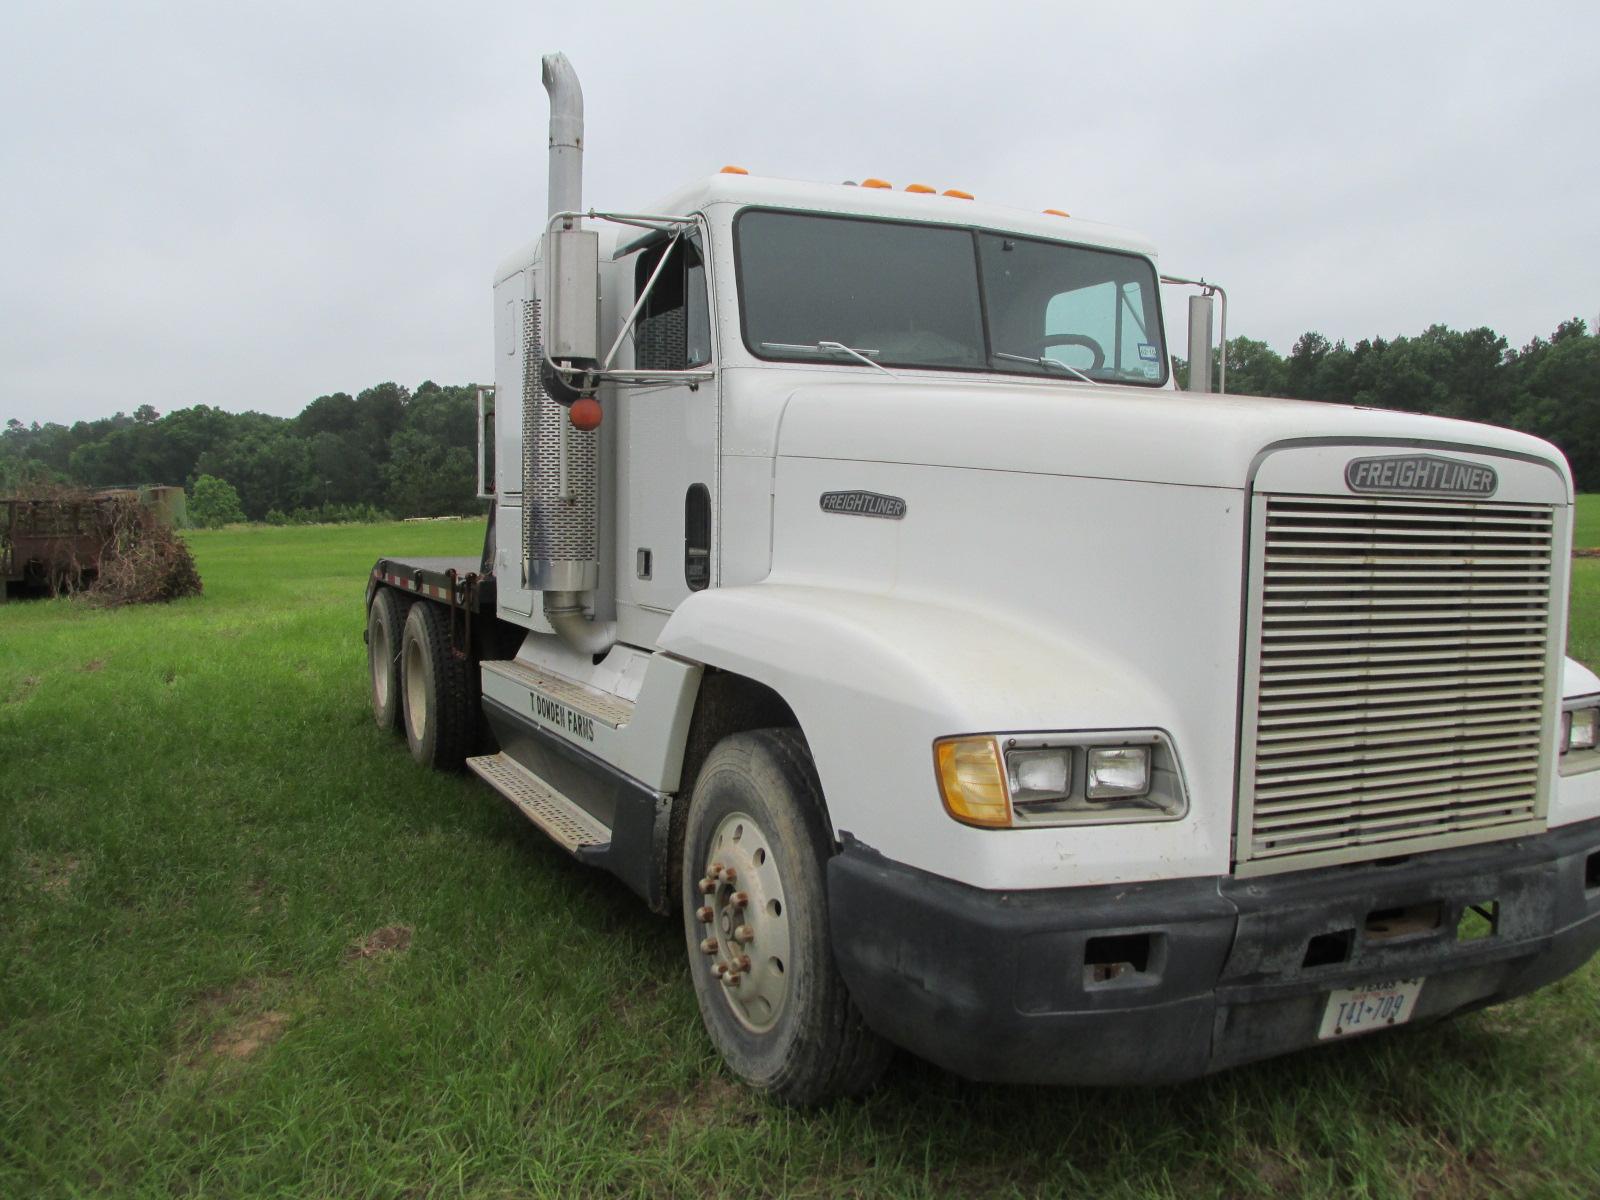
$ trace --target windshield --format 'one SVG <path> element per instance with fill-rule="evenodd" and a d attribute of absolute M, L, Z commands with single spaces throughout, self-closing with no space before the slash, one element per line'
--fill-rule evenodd
<path fill-rule="evenodd" d="M 790 361 L 827 361 L 869 368 L 836 349 L 842 345 L 880 365 L 1009 373 L 1157 386 L 1167 378 L 1153 265 L 1137 255 L 960 228 L 769 210 L 746 210 L 735 225 L 745 344 L 757 357 Z"/>

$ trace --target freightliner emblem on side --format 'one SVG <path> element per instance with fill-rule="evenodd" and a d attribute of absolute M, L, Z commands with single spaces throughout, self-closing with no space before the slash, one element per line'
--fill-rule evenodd
<path fill-rule="evenodd" d="M 1497 474 L 1493 468 L 1469 462 L 1431 455 L 1408 455 L 1387 457 L 1352 459 L 1345 468 L 1345 481 L 1351 491 L 1359 493 L 1399 493 L 1481 498 L 1492 496 L 1498 487 Z"/>
<path fill-rule="evenodd" d="M 856 490 L 823 493 L 820 498 L 820 506 L 823 512 L 900 520 L 906 515 L 907 505 L 903 498 Z"/>

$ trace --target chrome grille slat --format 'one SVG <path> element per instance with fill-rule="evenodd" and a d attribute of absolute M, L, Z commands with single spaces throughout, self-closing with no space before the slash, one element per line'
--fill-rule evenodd
<path fill-rule="evenodd" d="M 1396 843 L 1443 845 L 1500 836 L 1499 826 L 1528 826 L 1539 817 L 1540 754 L 1548 733 L 1549 639 L 1555 584 L 1556 511 L 1549 506 L 1472 501 L 1270 494 L 1256 499 L 1255 563 L 1259 578 L 1248 625 L 1253 638 L 1242 801 L 1246 815 L 1235 852 L 1241 863 L 1269 859 L 1277 870 L 1308 862 L 1351 861 L 1397 853 Z"/>
<path fill-rule="evenodd" d="M 1432 807 L 1419 802 L 1414 793 L 1375 801 L 1366 799 L 1358 804 L 1336 804 L 1331 802 L 1320 809 L 1299 808 L 1281 815 L 1273 814 L 1262 818 L 1261 825 L 1279 829 L 1292 829 L 1303 832 L 1320 825 L 1326 827 L 1332 824 L 1349 825 L 1370 821 L 1375 826 L 1391 827 L 1428 814 Z M 1501 810 L 1512 808 L 1527 784 L 1527 777 L 1506 776 L 1486 781 L 1483 788 L 1463 793 L 1453 811 L 1492 809 Z"/>
<path fill-rule="evenodd" d="M 1300 812 L 1339 802 L 1352 796 L 1359 797 L 1362 804 L 1409 796 L 1425 796 L 1438 792 L 1441 776 L 1448 776 L 1457 791 L 1464 792 L 1476 786 L 1502 785 L 1533 777 L 1534 767 L 1525 772 L 1508 772 L 1489 763 L 1463 767 L 1455 770 L 1427 770 L 1399 773 L 1385 777 L 1367 776 L 1353 772 L 1347 781 L 1325 780 L 1299 784 L 1264 784 L 1257 789 L 1257 827 L 1268 817 L 1285 811 Z"/>
<path fill-rule="evenodd" d="M 1466 763 L 1496 761 L 1500 756 L 1498 750 L 1451 754 L 1419 751 L 1414 744 L 1407 747 L 1376 752 L 1364 748 L 1359 759 L 1351 766 L 1350 756 L 1324 756 L 1319 759 L 1281 761 L 1262 765 L 1263 770 L 1271 769 L 1271 774 L 1261 776 L 1267 784 L 1322 780 L 1369 779 L 1406 772 Z M 1502 741 L 1502 746 L 1517 746 L 1537 743 L 1537 729 L 1524 737 Z M 1263 789 L 1257 788 L 1257 799 L 1260 806 Z"/>
<path fill-rule="evenodd" d="M 1382 709 L 1367 709 L 1360 712 L 1342 714 L 1344 724 L 1355 720 L 1381 720 L 1387 728 L 1391 717 L 1403 717 L 1408 714 L 1454 714 L 1489 711 L 1501 713 L 1520 710 L 1539 713 L 1542 704 L 1532 701 L 1508 701 L 1500 699 L 1414 707 L 1398 707 Z M 1261 719 L 1260 726 L 1264 730 L 1280 727 L 1310 724 L 1317 724 L 1324 727 L 1341 724 L 1341 714 L 1324 711 L 1300 716 L 1281 716 Z"/>
<path fill-rule="evenodd" d="M 1470 555 L 1445 555 L 1435 558 L 1425 558 L 1420 555 L 1393 555 L 1383 561 L 1398 566 L 1516 566 L 1529 561 L 1509 554 L 1475 554 Z M 1335 566 L 1372 566 L 1374 558 L 1369 554 L 1308 555 L 1304 554 L 1267 554 L 1267 563 L 1294 563 L 1297 567 L 1314 563 L 1328 563 Z M 1340 542 L 1339 549 L 1350 549 L 1348 542 Z M 1415 546 L 1407 546 L 1408 550 L 1420 549 Z"/>
<path fill-rule="evenodd" d="M 1420 734 L 1434 732 L 1448 736 L 1458 736 L 1466 733 L 1460 726 L 1472 724 L 1494 726 L 1476 732 L 1482 735 L 1514 735 L 1531 730 L 1537 732 L 1541 723 L 1540 714 L 1533 712 L 1519 721 L 1507 721 L 1504 714 L 1486 714 L 1447 720 L 1426 719 L 1361 726 L 1361 731 L 1340 737 L 1307 738 L 1297 733 L 1281 733 L 1273 735 L 1276 740 L 1263 739 L 1258 745 L 1258 770 L 1269 770 L 1284 762 L 1318 763 L 1324 760 L 1318 756 L 1321 752 L 1396 744 L 1411 746 Z M 1327 761 L 1349 761 L 1347 753 L 1328 757 Z"/>
<path fill-rule="evenodd" d="M 1327 829 L 1318 829 L 1298 838 L 1286 836 L 1277 840 L 1273 848 L 1257 856 L 1263 858 L 1302 855 L 1342 848 L 1356 829 L 1354 825 L 1347 824 Z M 1360 830 L 1362 844 L 1376 847 L 1372 856 L 1380 857 L 1393 851 L 1383 843 L 1412 840 L 1420 836 L 1437 836 L 1442 830 L 1438 823 L 1409 819 L 1386 824 L 1380 828 Z M 1525 823 L 1526 817 L 1516 810 L 1490 804 L 1486 815 L 1477 811 L 1444 823 L 1442 832 L 1453 834 L 1500 825 L 1519 826 Z"/>

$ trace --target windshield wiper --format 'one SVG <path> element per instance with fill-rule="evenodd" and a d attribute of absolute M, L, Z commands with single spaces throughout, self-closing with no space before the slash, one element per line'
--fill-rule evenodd
<path fill-rule="evenodd" d="M 1037 358 L 1013 354 L 1005 352 L 994 351 L 991 357 L 1041 366 L 1053 367 L 1068 372 L 1079 380 L 1092 384 L 1096 382 L 1091 377 L 1079 370 L 1058 360 L 1042 356 Z"/>
<path fill-rule="evenodd" d="M 880 354 L 879 350 L 854 348 L 837 341 L 826 340 L 811 344 L 791 344 L 768 342 L 759 343 L 765 349 L 790 352 L 798 351 L 805 352 L 845 354 L 896 379 L 900 378 L 887 368 L 876 362 L 870 357 Z"/>

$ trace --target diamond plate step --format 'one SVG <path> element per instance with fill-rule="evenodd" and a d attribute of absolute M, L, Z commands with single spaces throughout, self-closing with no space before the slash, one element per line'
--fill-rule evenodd
<path fill-rule="evenodd" d="M 465 765 L 516 806 L 551 838 L 568 851 L 574 853 L 581 848 L 609 845 L 611 832 L 595 818 L 552 787 L 503 753 L 493 755 L 468 758 Z"/>
<path fill-rule="evenodd" d="M 493 660 L 482 662 L 483 669 L 491 671 L 596 719 L 615 729 L 627 725 L 632 718 L 635 707 L 633 703 L 612 693 L 599 690 L 560 675 L 536 670 L 512 660 Z"/>

